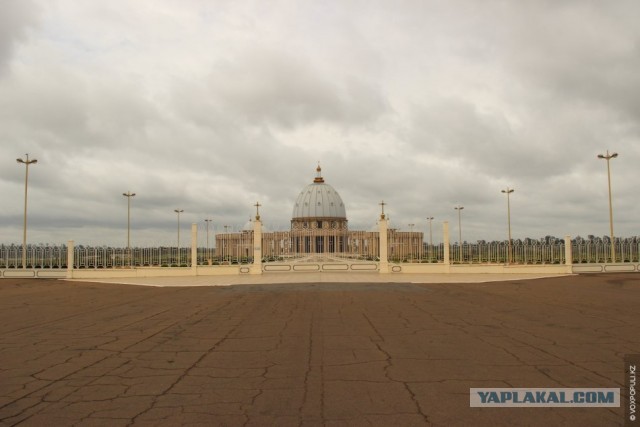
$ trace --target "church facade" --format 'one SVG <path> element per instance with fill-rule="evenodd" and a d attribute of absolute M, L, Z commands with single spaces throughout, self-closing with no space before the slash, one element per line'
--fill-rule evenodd
<path fill-rule="evenodd" d="M 295 199 L 289 231 L 262 232 L 262 253 L 263 261 L 294 261 L 344 259 L 365 260 L 379 260 L 379 231 L 349 230 L 345 204 L 337 191 L 323 179 L 320 166 L 317 166 L 315 180 L 302 189 Z M 253 244 L 253 229 L 250 222 L 241 232 L 216 234 L 215 258 L 225 263 L 244 262 L 250 261 Z M 396 256 L 403 258 L 418 257 L 418 253 L 422 253 L 423 232 L 403 232 L 390 228 L 388 235 L 388 246 L 390 250 L 390 257 Z"/>

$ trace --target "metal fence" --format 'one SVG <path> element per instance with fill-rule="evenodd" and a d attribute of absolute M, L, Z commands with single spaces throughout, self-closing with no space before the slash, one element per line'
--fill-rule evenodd
<path fill-rule="evenodd" d="M 450 246 L 450 255 L 452 263 L 468 263 L 503 264 L 509 262 L 509 247 L 508 242 L 480 242 L 472 244 L 464 243 L 461 245 L 455 243 Z M 512 243 L 511 252 L 511 262 L 515 264 L 561 264 L 565 263 L 565 250 L 563 241 L 549 242 L 540 242 L 535 241 L 524 244 L 519 242 Z"/>
<path fill-rule="evenodd" d="M 444 244 L 430 245 L 419 240 L 407 238 L 406 241 L 396 239 L 388 238 L 388 261 L 396 263 L 431 263 L 444 262 L 445 255 Z"/>
<path fill-rule="evenodd" d="M 204 263 L 205 257 L 208 264 L 216 265 L 220 264 L 224 265 L 233 264 L 248 264 L 253 263 L 253 231 L 246 230 L 239 232 L 230 232 L 220 233 L 215 235 L 215 249 L 201 259 L 198 259 L 198 263 Z"/>
<path fill-rule="evenodd" d="M 573 263 L 604 263 L 619 262 L 623 263 L 636 262 L 640 262 L 640 241 L 636 238 L 630 238 L 626 239 L 616 239 L 615 246 L 615 255 L 616 259 L 612 261 L 611 254 L 611 245 L 610 241 L 597 240 L 595 241 L 589 240 L 572 241 L 572 251 Z"/>
<path fill-rule="evenodd" d="M 74 268 L 78 269 L 87 268 L 117 268 L 140 267 L 191 267 L 192 261 L 191 247 L 163 247 L 131 248 L 130 252 L 127 248 L 99 247 L 75 247 L 74 252 Z M 196 257 L 197 265 L 212 265 L 235 264 L 252 262 L 252 259 L 240 258 L 224 252 L 218 256 L 215 252 L 215 248 L 197 248 Z"/>
<path fill-rule="evenodd" d="M 310 229 L 308 230 L 284 231 L 264 233 L 262 239 L 263 262 L 292 261 L 314 261 L 319 258 L 328 259 L 379 260 L 379 236 L 378 232 L 334 230 Z"/>
<path fill-rule="evenodd" d="M 377 232 L 352 231 L 346 232 L 326 233 L 310 232 L 276 232 L 263 234 L 262 247 L 263 262 L 312 260 L 318 257 L 374 261 L 379 260 L 379 238 Z M 130 248 L 79 245 L 74 248 L 74 268 L 179 267 L 191 267 L 191 248 L 164 247 Z M 215 246 L 197 248 L 197 265 L 249 264 L 253 262 L 253 232 L 245 231 L 236 233 L 224 233 L 216 235 Z M 444 263 L 445 244 L 428 245 L 408 233 L 389 237 L 388 261 L 396 263 Z M 565 240 L 555 239 L 529 240 L 512 242 L 511 259 L 513 264 L 565 264 Z M 500 242 L 454 243 L 449 246 L 450 263 L 474 263 L 503 264 L 508 262 L 509 246 L 505 240 Z M 67 269 L 67 245 L 27 245 L 26 268 L 47 269 Z M 572 244 L 572 260 L 573 264 L 590 263 L 611 263 L 611 243 L 602 239 L 593 240 L 573 239 Z M 640 263 L 640 238 L 615 239 L 616 263 Z M 13 269 L 22 268 L 22 245 L 0 245 L 0 269 Z"/>
<path fill-rule="evenodd" d="M 573 240 L 571 244 L 572 256 L 572 263 L 625 263 L 640 262 L 640 243 L 635 237 L 625 239 L 616 239 L 615 246 L 615 261 L 611 257 L 611 243 L 603 240 L 590 241 L 586 240 Z M 512 242 L 511 252 L 511 262 L 515 264 L 562 264 L 566 262 L 565 255 L 565 244 L 564 240 L 555 239 L 531 240 L 525 241 L 518 240 Z M 450 245 L 450 258 L 452 263 L 507 263 L 509 259 L 509 246 L 507 241 L 491 242 L 464 243 L 460 245 L 456 243 Z M 438 258 L 438 261 L 443 261 L 443 258 Z"/>
<path fill-rule="evenodd" d="M 191 253 L 190 248 L 164 247 L 144 248 L 132 248 L 129 250 L 126 248 L 104 247 L 91 247 L 82 246 L 74 248 L 74 269 L 93 268 L 116 268 L 139 267 L 186 267 L 191 265 Z"/>
<path fill-rule="evenodd" d="M 27 245 L 26 268 L 63 269 L 67 268 L 67 245 Z M 22 249 L 22 245 L 0 245 L 0 268 L 23 268 Z"/>

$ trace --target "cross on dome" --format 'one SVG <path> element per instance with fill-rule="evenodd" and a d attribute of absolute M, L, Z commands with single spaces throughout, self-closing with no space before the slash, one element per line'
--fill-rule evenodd
<path fill-rule="evenodd" d="M 314 183 L 324 183 L 324 180 L 321 174 L 321 171 L 320 162 L 318 162 L 318 165 L 316 169 L 317 175 L 315 179 L 314 178 Z"/>
<path fill-rule="evenodd" d="M 254 205 L 256 208 L 256 220 L 260 221 L 259 207 L 262 206 L 262 205 L 258 203 L 260 202 L 256 202 L 256 204 Z"/>

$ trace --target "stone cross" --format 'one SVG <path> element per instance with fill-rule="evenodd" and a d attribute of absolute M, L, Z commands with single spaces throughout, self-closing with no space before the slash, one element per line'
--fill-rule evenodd
<path fill-rule="evenodd" d="M 254 205 L 256 208 L 256 220 L 260 221 L 259 207 L 262 206 L 258 203 L 260 202 L 256 202 L 256 204 Z"/>
<path fill-rule="evenodd" d="M 383 201 L 380 201 L 382 202 L 378 204 L 381 205 L 382 209 L 381 215 L 381 219 L 385 219 L 384 206 L 387 204 Z"/>

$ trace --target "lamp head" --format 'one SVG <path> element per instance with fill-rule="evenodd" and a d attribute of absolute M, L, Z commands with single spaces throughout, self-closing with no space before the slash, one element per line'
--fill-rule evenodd
<path fill-rule="evenodd" d="M 26 165 L 33 164 L 37 163 L 37 159 L 29 160 L 26 161 L 20 158 L 19 158 L 15 160 L 19 163 L 26 164 Z"/>

